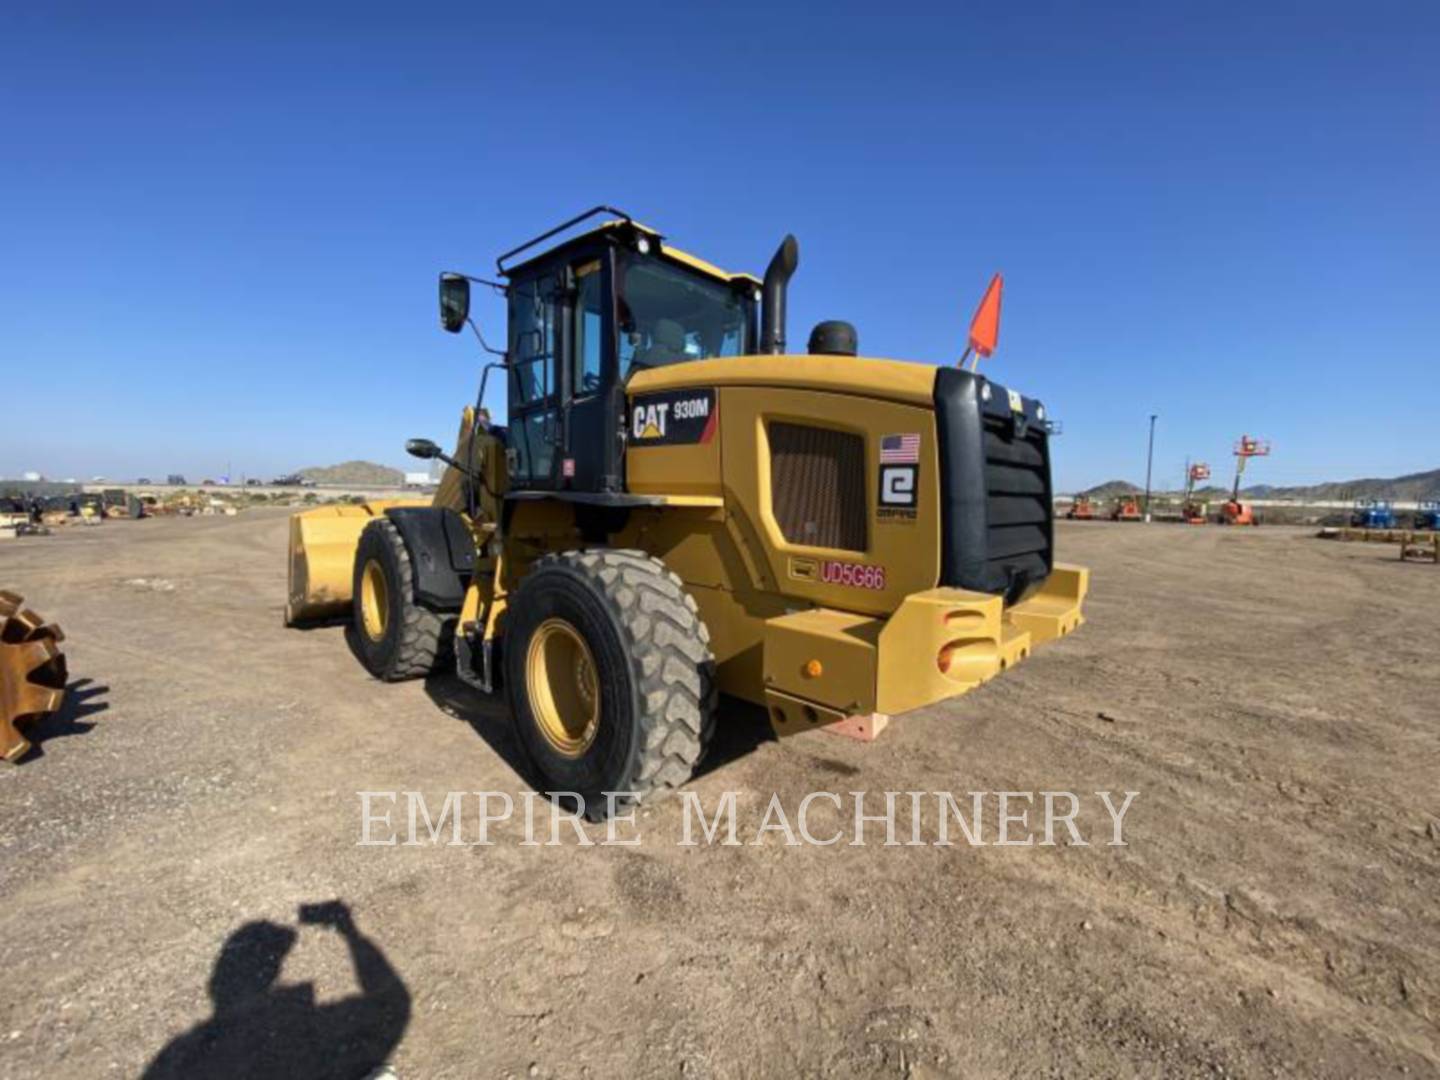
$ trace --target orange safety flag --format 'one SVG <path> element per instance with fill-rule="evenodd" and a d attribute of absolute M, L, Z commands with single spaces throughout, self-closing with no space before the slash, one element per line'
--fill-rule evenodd
<path fill-rule="evenodd" d="M 969 345 L 979 356 L 988 357 L 993 353 L 998 339 L 1003 283 L 1003 275 L 997 272 L 992 279 L 972 319 L 969 332 Z"/>

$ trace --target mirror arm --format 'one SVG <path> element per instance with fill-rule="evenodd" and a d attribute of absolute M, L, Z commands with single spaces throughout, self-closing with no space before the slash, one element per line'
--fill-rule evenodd
<path fill-rule="evenodd" d="M 484 406 L 484 396 L 489 374 L 493 368 L 508 368 L 508 354 L 490 349 L 485 343 L 477 327 L 471 322 L 472 328 L 484 349 L 501 357 L 501 362 L 490 362 L 485 365 L 474 408 L 475 424 L 478 425 L 480 413 Z M 478 497 L 475 490 L 476 484 L 488 491 L 483 475 L 471 471 L 456 463 L 456 468 L 473 482 L 467 485 L 467 507 L 472 519 L 478 519 Z M 474 435 L 472 427 L 471 445 L 473 457 L 473 445 Z M 442 456 L 442 460 L 451 460 Z"/>
<path fill-rule="evenodd" d="M 502 350 L 498 350 L 491 347 L 487 343 L 477 325 L 472 318 L 467 315 L 466 320 L 467 324 L 469 325 L 483 350 L 495 356 L 503 358 L 507 357 L 507 353 Z"/>
<path fill-rule="evenodd" d="M 446 464 L 454 467 L 464 475 L 473 477 L 473 472 L 449 455 L 438 451 L 434 456 Z"/>
<path fill-rule="evenodd" d="M 508 287 L 505 283 L 453 271 L 447 271 L 472 283 L 487 286 L 505 296 L 508 292 Z"/>

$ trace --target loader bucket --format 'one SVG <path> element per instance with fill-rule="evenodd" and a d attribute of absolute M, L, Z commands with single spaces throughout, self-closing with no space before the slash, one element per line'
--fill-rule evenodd
<path fill-rule="evenodd" d="M 284 620 L 287 626 L 339 617 L 348 613 L 351 605 L 354 555 L 361 534 L 370 521 L 384 514 L 388 507 L 406 505 L 429 505 L 428 500 L 391 500 L 352 505 L 327 506 L 297 513 L 290 518 L 288 599 Z"/>

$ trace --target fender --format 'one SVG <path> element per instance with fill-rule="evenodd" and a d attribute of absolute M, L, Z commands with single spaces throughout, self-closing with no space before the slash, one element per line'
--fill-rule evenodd
<path fill-rule="evenodd" d="M 435 610 L 458 612 L 461 608 L 468 582 L 475 568 L 475 540 L 460 514 L 448 507 L 392 507 L 385 511 L 386 517 L 394 523 L 408 551 L 414 575 L 415 600 Z"/>

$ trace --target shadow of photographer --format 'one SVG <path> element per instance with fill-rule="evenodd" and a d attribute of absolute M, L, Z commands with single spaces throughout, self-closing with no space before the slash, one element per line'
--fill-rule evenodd
<path fill-rule="evenodd" d="M 214 1010 L 211 1018 L 170 1042 L 150 1063 L 143 1075 L 148 1080 L 188 1077 L 225 1078 L 284 1076 L 358 1078 L 382 1066 L 403 1035 L 410 1017 L 411 997 L 408 988 L 377 945 L 359 931 L 348 906 L 339 901 L 300 906 L 299 923 L 332 928 L 348 946 L 361 992 L 332 1003 L 316 1004 L 314 985 L 278 983 L 285 959 L 300 936 L 295 928 L 268 921 L 250 921 L 229 936 L 215 961 L 208 987 Z"/>

